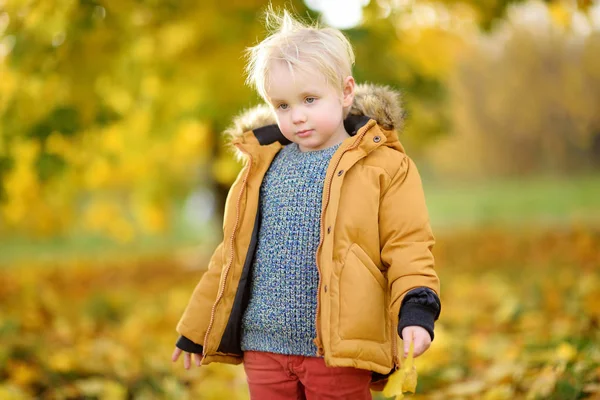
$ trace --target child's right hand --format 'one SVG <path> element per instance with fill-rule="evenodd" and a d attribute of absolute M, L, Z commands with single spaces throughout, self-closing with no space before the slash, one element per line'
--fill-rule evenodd
<path fill-rule="evenodd" d="M 192 354 L 193 354 L 195 362 L 195 364 L 199 367 L 201 366 L 202 354 L 193 353 L 185 352 L 177 347 L 175 347 L 175 349 L 172 355 L 172 362 L 176 362 L 182 353 L 184 353 L 183 360 L 184 368 L 188 370 L 191 366 L 191 362 Z"/>

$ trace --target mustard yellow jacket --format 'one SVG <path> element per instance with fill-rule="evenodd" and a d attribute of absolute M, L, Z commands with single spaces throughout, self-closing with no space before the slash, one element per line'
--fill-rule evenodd
<path fill-rule="evenodd" d="M 439 297 L 439 283 L 431 250 L 434 244 L 419 173 L 412 160 L 406 155 L 395 130 L 401 127 L 403 114 L 397 94 L 388 88 L 369 85 L 358 85 L 353 106 L 345 123 L 346 130 L 353 136 L 346 139 L 334 154 L 327 170 L 323 192 L 321 222 L 321 237 L 316 256 L 320 280 L 318 290 L 315 345 L 328 366 L 349 366 L 386 374 L 398 363 L 398 317 L 402 299 L 410 289 L 421 287 L 431 288 Z M 249 270 L 256 245 L 258 232 L 259 192 L 263 178 L 276 154 L 287 142 L 277 127 L 269 107 L 262 106 L 242 114 L 228 132 L 244 166 L 230 189 L 226 202 L 223 226 L 224 240 L 216 249 L 204 274 L 197 285 L 177 327 L 180 334 L 203 347 L 203 363 L 220 362 L 237 364 L 243 360 L 240 346 L 241 318 L 248 300 Z"/>

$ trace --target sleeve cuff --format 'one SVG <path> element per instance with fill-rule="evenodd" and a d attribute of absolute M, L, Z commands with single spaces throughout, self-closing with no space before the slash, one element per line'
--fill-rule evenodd
<path fill-rule="evenodd" d="M 180 336 L 180 337 L 176 343 L 176 347 L 177 347 L 182 350 L 191 353 L 203 354 L 203 346 L 198 344 L 197 344 L 184 336 Z"/>
<path fill-rule="evenodd" d="M 402 329 L 408 326 L 419 326 L 427 330 L 432 340 L 434 339 L 434 330 L 435 312 L 427 306 L 417 303 L 406 303 L 402 308 L 399 321 L 398 332 L 402 339 Z"/>
<path fill-rule="evenodd" d="M 432 342 L 434 338 L 434 324 L 440 314 L 441 308 L 441 304 L 437 294 L 427 287 L 420 287 L 410 291 L 405 297 L 402 303 L 399 318 L 398 332 L 401 338 L 403 328 L 410 326 L 419 326 L 427 330 L 430 335 Z"/>

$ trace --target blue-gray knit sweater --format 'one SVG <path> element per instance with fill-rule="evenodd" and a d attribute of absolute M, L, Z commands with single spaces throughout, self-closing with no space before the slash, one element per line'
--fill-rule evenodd
<path fill-rule="evenodd" d="M 317 351 L 313 341 L 316 336 L 315 320 L 316 316 L 318 281 L 319 277 L 316 265 L 316 252 L 320 238 L 320 220 L 324 179 L 328 165 L 338 145 L 322 150 L 301 152 L 297 144 L 293 143 L 284 147 L 274 159 L 262 183 L 260 194 L 261 216 L 257 247 L 253 262 L 250 299 L 242 320 L 242 330 L 241 347 L 243 351 L 249 350 L 308 356 L 315 356 Z"/>

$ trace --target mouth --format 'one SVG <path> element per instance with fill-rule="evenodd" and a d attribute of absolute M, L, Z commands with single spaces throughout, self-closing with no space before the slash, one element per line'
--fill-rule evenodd
<path fill-rule="evenodd" d="M 300 137 L 305 137 L 309 135 L 313 130 L 311 129 L 307 129 L 305 130 L 298 131 L 297 130 L 296 135 Z"/>

